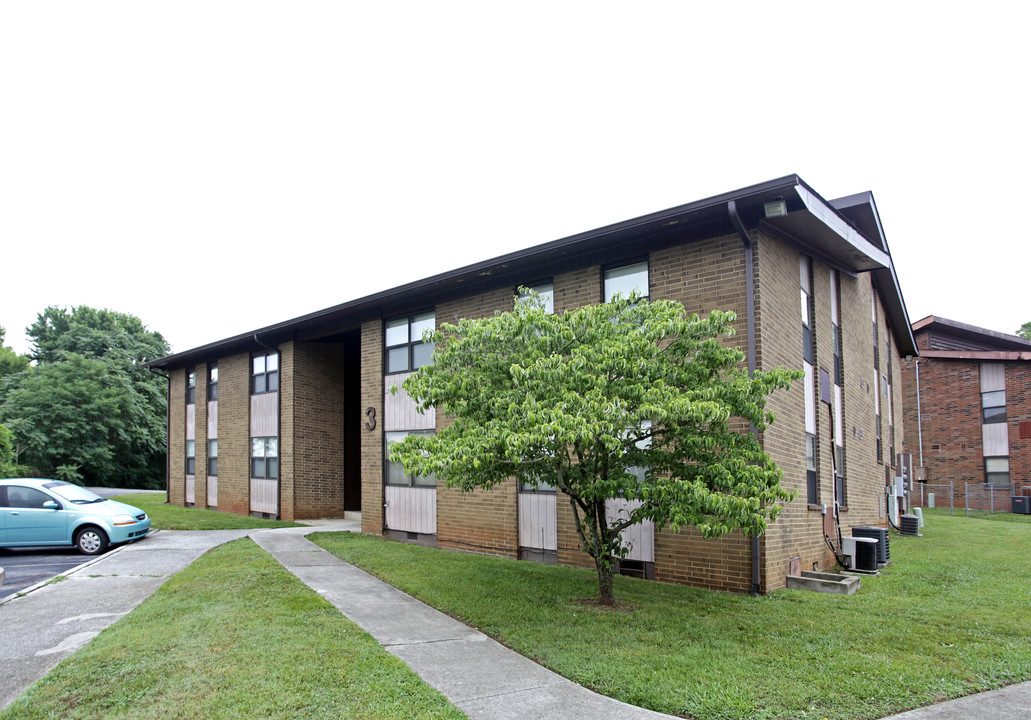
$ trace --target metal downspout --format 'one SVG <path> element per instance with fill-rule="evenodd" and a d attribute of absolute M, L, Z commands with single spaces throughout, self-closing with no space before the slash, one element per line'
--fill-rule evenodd
<path fill-rule="evenodd" d="M 920 468 L 924 467 L 922 432 L 921 396 L 920 391 L 920 360 L 915 360 L 916 390 L 917 409 L 918 419 L 918 438 L 919 446 Z"/>
<path fill-rule="evenodd" d="M 754 250 L 752 240 L 738 214 L 735 201 L 731 199 L 728 203 L 728 211 L 732 224 L 737 231 L 744 246 L 745 256 L 747 333 L 747 354 L 749 378 L 754 375 L 757 363 L 755 315 L 754 283 L 755 279 L 754 260 Z M 750 592 L 754 596 L 759 594 L 761 579 L 760 543 L 759 536 L 753 536 L 751 540 L 751 572 L 752 582 Z M 751 431 L 753 435 L 758 435 L 753 424 Z"/>

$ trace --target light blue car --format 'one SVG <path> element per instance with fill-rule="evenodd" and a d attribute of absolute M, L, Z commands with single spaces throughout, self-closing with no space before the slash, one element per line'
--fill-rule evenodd
<path fill-rule="evenodd" d="M 85 555 L 96 555 L 102 553 L 110 546 L 138 540 L 146 536 L 150 529 L 150 518 L 139 508 L 101 497 L 82 487 L 62 481 L 46 479 L 2 479 L 0 483 L 0 547 L 55 546 L 74 546 Z"/>

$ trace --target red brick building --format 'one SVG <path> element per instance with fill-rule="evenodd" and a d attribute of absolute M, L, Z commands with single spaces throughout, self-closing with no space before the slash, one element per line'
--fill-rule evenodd
<path fill-rule="evenodd" d="M 653 578 L 736 591 L 770 591 L 784 586 L 789 567 L 833 567 L 834 556 L 825 539 L 838 517 L 846 536 L 851 525 L 885 525 L 885 484 L 894 475 L 895 453 L 902 443 L 900 357 L 917 352 L 874 200 L 868 192 L 828 202 L 793 175 L 551 242 L 462 268 L 164 358 L 151 366 L 170 375 L 169 494 L 170 502 L 300 520 L 360 511 L 363 531 L 445 547 L 538 561 L 588 565 L 591 560 L 580 551 L 568 504 L 551 492 L 523 492 L 514 481 L 489 491 L 464 494 L 432 480 L 411 477 L 385 459 L 388 443 L 414 432 L 435 432 L 444 420 L 438 413 L 416 414 L 412 400 L 388 390 L 431 359 L 431 349 L 420 342 L 422 330 L 459 317 L 480 317 L 511 308 L 517 287 L 528 284 L 551 298 L 554 312 L 605 301 L 611 293 L 636 287 L 652 298 L 670 298 L 703 315 L 716 308 L 738 313 L 735 343 L 745 353 L 749 368 L 791 367 L 804 370 L 806 379 L 771 397 L 769 406 L 778 418 L 760 440 L 784 473 L 783 484 L 798 494 L 764 536 L 751 541 L 739 533 L 719 540 L 704 540 L 692 528 L 676 533 L 644 524 L 627 531 L 632 548 L 622 570 Z"/>
<path fill-rule="evenodd" d="M 947 504 L 950 491 L 955 505 L 982 508 L 993 501 L 1009 510 L 1009 495 L 1031 492 L 1031 341 L 1022 338 L 930 315 L 912 325 L 920 356 L 903 360 L 905 446 L 913 455 L 917 481 L 925 482 L 924 502 L 928 492 L 935 492 L 935 504 Z"/>

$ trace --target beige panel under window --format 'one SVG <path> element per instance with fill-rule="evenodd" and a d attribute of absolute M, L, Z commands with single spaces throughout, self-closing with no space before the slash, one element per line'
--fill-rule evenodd
<path fill-rule="evenodd" d="M 1008 423 L 993 423 L 982 425 L 983 447 L 983 455 L 987 457 L 990 456 L 1009 456 L 1008 437 Z"/>
<path fill-rule="evenodd" d="M 250 437 L 273 437 L 278 436 L 278 392 L 250 395 L 251 402 Z"/>
<path fill-rule="evenodd" d="M 196 435 L 196 431 L 195 424 L 196 426 L 195 404 L 190 404 L 186 406 L 186 439 L 189 440 L 195 439 Z"/>
<path fill-rule="evenodd" d="M 1005 390 L 1005 365 L 1002 363 L 981 363 L 980 369 L 981 383 L 981 393 Z"/>
<path fill-rule="evenodd" d="M 392 374 L 384 379 L 384 431 L 414 430 L 434 430 L 436 426 L 436 417 L 434 409 L 428 409 L 422 413 L 418 412 L 416 402 L 403 390 L 402 383 L 414 373 Z M 398 386 L 396 394 L 391 392 L 391 386 Z"/>
<path fill-rule="evenodd" d="M 217 432 L 218 422 L 218 401 L 212 401 L 207 403 L 207 437 L 210 439 L 216 439 L 218 436 Z"/>

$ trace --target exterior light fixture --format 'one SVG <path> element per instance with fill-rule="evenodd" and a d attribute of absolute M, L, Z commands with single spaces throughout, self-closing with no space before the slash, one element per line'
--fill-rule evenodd
<path fill-rule="evenodd" d="M 786 202 L 782 197 L 778 197 L 773 200 L 764 204 L 765 217 L 768 219 L 785 216 L 787 213 L 787 207 Z"/>

